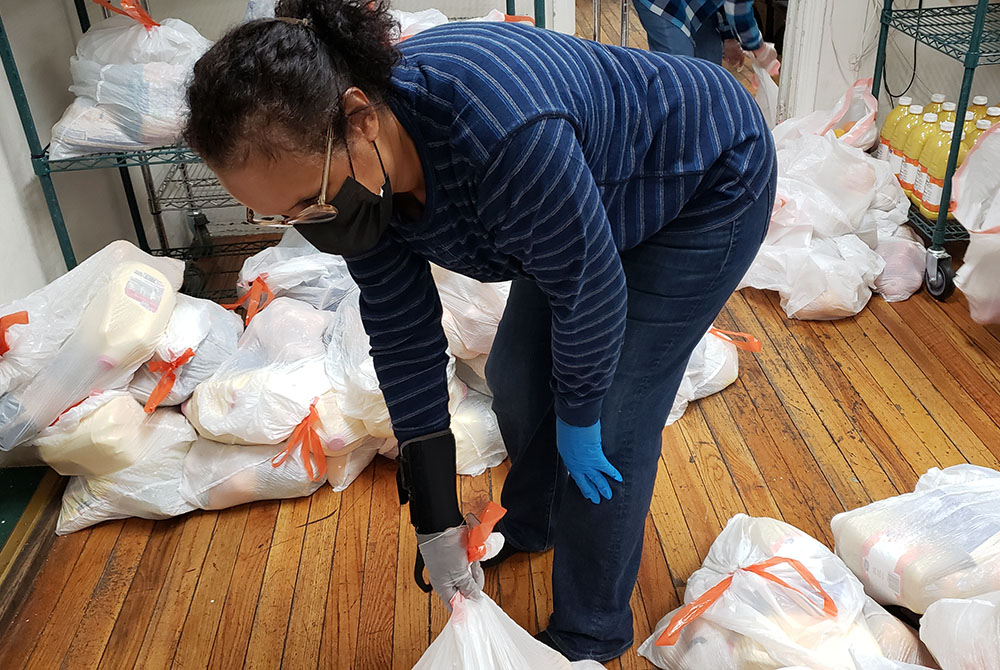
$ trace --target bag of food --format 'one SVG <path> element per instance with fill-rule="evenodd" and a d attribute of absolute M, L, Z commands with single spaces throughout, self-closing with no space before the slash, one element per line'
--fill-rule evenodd
<path fill-rule="evenodd" d="M 920 637 L 940 664 L 941 670 L 993 670 L 1000 667 L 1000 590 L 967 599 L 942 599 L 930 605 L 920 622 Z"/>
<path fill-rule="evenodd" d="M 914 492 L 879 501 L 835 516 L 831 522 L 838 554 L 864 584 L 867 592 L 882 605 L 898 605 L 923 614 L 932 603 L 945 598 L 969 598 L 1000 589 L 1000 472 L 966 465 L 942 469 L 933 468 L 921 477 Z"/>
<path fill-rule="evenodd" d="M 328 451 L 326 460 L 328 481 L 335 492 L 340 492 L 346 489 L 379 454 L 394 460 L 398 454 L 397 441 L 393 438 L 382 438 L 369 436 L 359 440 L 336 451 Z"/>
<path fill-rule="evenodd" d="M 314 479 L 309 476 L 301 449 L 287 450 L 287 459 L 275 465 L 286 446 L 266 445 L 247 446 L 217 443 L 200 437 L 194 443 L 184 461 L 180 490 L 181 496 L 190 504 L 202 509 L 218 510 L 260 500 L 282 499 L 309 496 L 321 486 L 326 477 Z"/>
<path fill-rule="evenodd" d="M 18 388 L 0 396 L 0 449 L 8 450 L 27 442 L 57 419 L 64 410 L 95 393 L 126 387 L 137 369 L 151 357 L 166 328 L 175 303 L 175 289 L 170 278 L 151 265 L 131 261 L 116 264 L 108 273 L 101 273 L 99 284 L 90 291 L 89 301 L 73 321 L 73 330 L 35 376 Z"/>
<path fill-rule="evenodd" d="M 132 394 L 145 405 L 149 414 L 158 406 L 178 406 L 189 398 L 197 385 L 206 380 L 228 359 L 234 354 L 243 331 L 243 324 L 238 316 L 213 302 L 178 294 L 176 303 L 166 330 L 153 355 L 136 373 L 129 388 Z"/>
<path fill-rule="evenodd" d="M 186 113 L 186 85 L 195 63 L 210 46 L 210 42 L 188 23 L 175 19 L 167 19 L 161 23 L 154 21 L 135 0 L 122 0 L 122 9 L 118 9 L 105 0 L 95 0 L 117 15 L 91 27 L 82 37 L 70 62 L 73 84 L 69 89 L 78 97 L 53 128 L 50 157 L 57 160 L 99 152 L 133 150 L 174 144 L 181 134 Z"/>
<path fill-rule="evenodd" d="M 509 294 L 510 282 L 486 283 L 432 265 L 432 273 L 439 292 L 444 312 L 442 322 L 452 355 L 461 359 L 472 359 L 490 352 Z"/>
<path fill-rule="evenodd" d="M 878 102 L 871 93 L 873 79 L 862 79 L 853 84 L 832 110 L 817 111 L 805 116 L 787 120 L 777 125 L 774 129 L 775 142 L 779 147 L 788 141 L 793 141 L 805 135 L 825 135 L 829 133 L 843 142 L 866 151 L 878 141 L 879 129 L 875 121 L 878 108 Z"/>
<path fill-rule="evenodd" d="M 70 480 L 64 493 L 56 533 L 61 536 L 107 520 L 134 517 L 149 519 L 163 519 L 181 515 L 196 509 L 182 498 L 179 490 L 184 461 L 189 449 L 196 438 L 195 432 L 183 416 L 175 410 L 164 409 L 156 412 L 145 420 L 133 439 L 141 445 L 142 457 L 130 466 L 108 475 L 92 477 L 75 477 Z"/>
<path fill-rule="evenodd" d="M 987 230 L 969 232 L 970 238 L 963 264 L 955 275 L 955 285 L 967 297 L 972 318 L 979 323 L 988 324 L 1000 323 L 1000 257 L 1000 227 Z"/>
<path fill-rule="evenodd" d="M 332 389 L 324 368 L 324 334 L 334 314 L 289 298 L 277 298 L 253 320 L 239 341 L 238 349 L 210 378 L 197 386 L 182 410 L 202 436 L 213 441 L 246 445 L 277 444 L 286 440 L 309 413 L 313 402 Z"/>
<path fill-rule="evenodd" d="M 688 363 L 666 425 L 671 425 L 683 416 L 689 403 L 722 391 L 737 379 L 739 371 L 738 349 L 742 348 L 749 351 L 759 352 L 761 345 L 759 340 L 743 333 L 733 333 L 712 328 L 701 340 L 692 353 Z"/>
<path fill-rule="evenodd" d="M 456 440 L 456 462 L 458 474 L 476 476 L 501 463 L 508 456 L 489 397 L 470 391 L 464 400 L 459 404 L 452 417 L 451 428 Z"/>
<path fill-rule="evenodd" d="M 740 514 L 733 517 L 711 547 L 702 567 L 688 580 L 683 607 L 661 619 L 652 636 L 640 648 L 639 653 L 664 670 L 689 670 L 711 668 L 715 670 L 778 670 L 792 665 L 818 670 L 853 670 L 874 667 L 868 659 L 886 659 L 883 650 L 863 614 L 868 600 L 859 581 L 839 559 L 822 544 L 789 525 L 770 518 L 753 518 Z"/>

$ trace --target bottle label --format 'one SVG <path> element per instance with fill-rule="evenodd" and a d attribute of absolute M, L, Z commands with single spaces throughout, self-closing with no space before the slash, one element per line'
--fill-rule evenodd
<path fill-rule="evenodd" d="M 876 158 L 885 161 L 889 159 L 890 149 L 887 141 L 882 137 L 876 151 Z"/>
<path fill-rule="evenodd" d="M 906 545 L 883 536 L 870 538 L 866 546 L 866 550 L 862 557 L 863 570 L 871 593 L 881 602 L 885 603 L 900 604 L 902 589 L 901 581 L 903 568 L 903 559 L 908 549 Z"/>
<path fill-rule="evenodd" d="M 913 189 L 918 170 L 917 165 L 907 160 L 903 162 L 900 173 L 900 180 L 905 188 Z"/>
<path fill-rule="evenodd" d="M 940 207 L 942 192 L 942 185 L 936 182 L 941 181 L 932 177 L 928 177 L 928 181 L 923 192 L 922 202 L 927 209 L 935 213 L 939 211 Z"/>
<path fill-rule="evenodd" d="M 899 176 L 901 169 L 903 161 L 902 154 L 894 150 L 891 150 L 891 154 L 889 158 L 890 165 L 893 171 L 894 175 Z"/>
<path fill-rule="evenodd" d="M 125 294 L 149 311 L 154 313 L 158 310 L 164 294 L 165 288 L 164 284 L 156 278 L 144 272 L 136 270 L 130 277 L 125 288 Z"/>
<path fill-rule="evenodd" d="M 928 176 L 926 170 L 921 167 L 918 170 L 917 175 L 914 181 L 913 191 L 917 196 L 922 198 L 922 196 L 926 188 L 928 181 Z"/>

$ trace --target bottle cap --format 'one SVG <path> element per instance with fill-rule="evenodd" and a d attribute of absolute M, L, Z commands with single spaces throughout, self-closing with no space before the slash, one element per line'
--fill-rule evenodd
<path fill-rule="evenodd" d="M 988 102 L 988 98 L 985 96 L 975 96 L 972 100 L 973 105 L 982 106 L 986 106 Z"/>
<path fill-rule="evenodd" d="M 975 119 L 975 115 L 972 111 L 967 111 L 965 115 L 965 121 L 971 121 L 974 117 Z"/>
<path fill-rule="evenodd" d="M 955 128 L 955 124 L 950 121 L 944 121 L 940 123 L 940 130 L 947 133 L 952 133 Z"/>
<path fill-rule="evenodd" d="M 946 95 L 939 93 L 931 94 L 931 100 L 933 103 L 940 104 L 946 101 Z"/>
<path fill-rule="evenodd" d="M 910 114 L 919 115 L 923 113 L 923 106 L 914 104 L 915 105 L 910 105 L 909 110 L 908 110 Z"/>
<path fill-rule="evenodd" d="M 913 99 L 909 96 L 903 96 L 898 99 L 898 105 L 909 108 L 908 107 L 913 104 Z"/>
<path fill-rule="evenodd" d="M 952 102 L 944 102 L 942 105 L 943 110 L 952 112 L 956 110 L 956 103 Z"/>
<path fill-rule="evenodd" d="M 976 128 L 982 130 L 988 130 L 992 125 L 990 121 L 986 119 L 979 119 L 976 124 Z"/>
<path fill-rule="evenodd" d="M 987 115 L 993 117 L 1000 117 L 1000 106 L 992 106 L 994 107 L 989 107 L 987 111 Z"/>
<path fill-rule="evenodd" d="M 926 123 L 936 123 L 938 119 L 938 115 L 932 112 L 928 112 L 923 115 L 923 121 Z"/>

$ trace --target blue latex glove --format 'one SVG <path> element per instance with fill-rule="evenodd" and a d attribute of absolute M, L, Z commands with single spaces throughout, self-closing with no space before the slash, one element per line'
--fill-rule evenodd
<path fill-rule="evenodd" d="M 570 425 L 557 418 L 557 447 L 563 461 L 583 495 L 594 504 L 599 504 L 602 498 L 611 500 L 612 492 L 606 477 L 610 477 L 618 482 L 622 482 L 622 476 L 618 471 L 605 457 L 602 446 L 600 421 L 590 427 L 579 427 Z"/>

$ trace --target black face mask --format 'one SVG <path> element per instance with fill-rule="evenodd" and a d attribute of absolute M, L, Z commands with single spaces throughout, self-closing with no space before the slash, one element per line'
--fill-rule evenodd
<path fill-rule="evenodd" d="M 374 194 L 355 180 L 352 161 L 351 166 L 352 176 L 348 176 L 338 193 L 329 203 L 338 209 L 338 217 L 328 222 L 311 224 L 305 223 L 293 226 L 301 235 L 321 252 L 342 256 L 347 258 L 359 256 L 373 249 L 378 243 L 389 224 L 392 214 L 392 195 L 390 182 L 377 147 L 373 142 L 385 178 L 381 196 Z"/>

